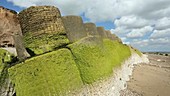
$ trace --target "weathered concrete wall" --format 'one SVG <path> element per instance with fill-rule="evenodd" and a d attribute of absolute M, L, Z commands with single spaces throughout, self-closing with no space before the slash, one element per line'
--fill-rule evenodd
<path fill-rule="evenodd" d="M 122 41 L 119 37 L 114 34 L 112 34 L 110 30 L 105 30 L 105 32 L 107 36 L 107 38 L 109 38 L 111 40 L 116 40 L 121 43 L 122 43 Z"/>
<path fill-rule="evenodd" d="M 19 18 L 24 37 L 24 41 L 26 48 L 28 48 L 36 54 L 40 54 L 51 51 L 60 46 L 62 46 L 68 43 L 68 39 L 66 37 L 66 33 L 63 22 L 62 23 L 61 15 L 59 9 L 53 6 L 33 6 L 26 9 L 24 10 L 19 13 Z"/>
<path fill-rule="evenodd" d="M 104 27 L 97 27 L 97 29 L 99 36 L 101 36 L 103 38 L 107 38 L 107 35 L 106 35 Z"/>
<path fill-rule="evenodd" d="M 114 34 L 112 34 L 110 30 L 105 30 L 106 33 L 108 38 L 112 40 L 118 40 L 117 36 Z"/>
<path fill-rule="evenodd" d="M 107 38 L 111 39 L 111 40 L 115 38 L 112 38 L 112 35 L 110 31 L 111 30 L 105 30 L 105 32 L 107 36 Z"/>
<path fill-rule="evenodd" d="M 19 59 L 21 61 L 27 58 L 27 57 L 31 57 L 30 56 L 26 50 L 23 43 L 23 36 L 22 36 L 18 34 L 14 34 L 13 39 L 14 37 L 16 52 L 17 50 L 17 56 Z"/>
<path fill-rule="evenodd" d="M 79 16 L 63 16 L 62 19 L 66 29 L 67 35 L 68 38 L 70 42 L 74 42 L 78 40 L 82 39 L 82 38 L 87 36 L 87 34 L 83 25 L 83 21 L 81 17 Z"/>
<path fill-rule="evenodd" d="M 87 35 L 98 36 L 99 35 L 97 31 L 96 25 L 93 23 L 84 23 L 84 25 Z"/>
<path fill-rule="evenodd" d="M 45 33 L 53 33 L 64 34 L 65 32 L 65 30 L 61 19 L 61 15 L 59 9 L 53 6 L 31 6 L 33 7 L 29 7 L 29 8 L 24 10 L 19 13 L 19 18 L 21 25 L 21 26 L 23 33 L 24 34 L 28 32 L 31 32 L 29 33 L 33 36 L 35 36 Z"/>

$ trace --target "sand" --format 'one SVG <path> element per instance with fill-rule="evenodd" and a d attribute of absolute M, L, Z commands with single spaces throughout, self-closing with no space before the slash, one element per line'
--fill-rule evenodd
<path fill-rule="evenodd" d="M 121 94 L 121 96 L 170 96 L 170 56 L 166 56 L 158 55 L 148 54 L 150 62 L 149 64 L 142 64 L 136 65 L 134 69 L 133 74 L 131 77 L 130 81 L 128 83 L 127 89 L 122 91 Z"/>

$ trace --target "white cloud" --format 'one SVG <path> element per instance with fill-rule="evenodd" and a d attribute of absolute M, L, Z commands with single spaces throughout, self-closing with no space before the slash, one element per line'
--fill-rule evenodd
<path fill-rule="evenodd" d="M 157 39 L 150 39 L 138 40 L 136 39 L 130 42 L 131 45 L 136 48 L 140 49 L 142 51 L 169 51 L 170 47 L 170 38 L 161 38 Z"/>
<path fill-rule="evenodd" d="M 110 31 L 114 34 L 118 35 L 119 37 L 123 37 L 121 36 L 125 37 L 125 34 L 129 33 L 130 29 L 128 29 L 124 27 L 118 27 L 115 29 L 111 29 Z"/>
<path fill-rule="evenodd" d="M 123 42 L 123 44 L 125 44 L 129 45 L 131 43 L 129 42 Z"/>
<path fill-rule="evenodd" d="M 128 16 L 124 16 L 119 19 L 115 20 L 115 25 L 118 27 L 123 26 L 127 28 L 139 28 L 143 27 L 147 25 L 149 25 L 149 21 L 139 17 L 132 15 Z"/>
<path fill-rule="evenodd" d="M 38 0 L 27 0 L 26 2 L 23 0 L 7 0 L 8 2 L 12 2 L 13 4 L 17 6 L 24 7 L 35 6 L 37 4 L 33 4 Z"/>
<path fill-rule="evenodd" d="M 127 38 L 125 37 L 121 37 L 119 38 L 123 41 L 126 41 Z"/>
<path fill-rule="evenodd" d="M 58 7 L 62 10 L 63 14 L 79 14 L 84 13 L 86 17 L 90 18 L 93 21 L 102 21 L 113 20 L 117 17 L 119 17 L 131 15 L 133 14 L 140 17 L 147 18 L 153 18 L 151 19 L 158 18 L 156 17 L 162 18 L 162 14 L 164 16 L 169 16 L 170 14 L 170 0 L 23 0 L 6 0 L 11 2 L 15 3 L 13 4 L 22 7 L 28 7 L 34 5 L 53 5 Z"/>
<path fill-rule="evenodd" d="M 161 38 L 166 37 L 170 38 L 170 27 L 169 29 L 161 30 L 153 30 L 155 31 L 151 34 L 150 38 Z"/>
<path fill-rule="evenodd" d="M 134 42 L 133 40 L 131 44 L 134 46 L 141 46 L 139 47 L 147 46 L 149 42 L 150 41 L 146 39 L 144 40 L 136 40 L 135 38 Z"/>
<path fill-rule="evenodd" d="M 170 38 L 159 38 L 157 39 L 150 39 L 150 44 L 155 45 L 160 45 L 165 44 L 169 46 L 170 46 Z"/>
<path fill-rule="evenodd" d="M 145 26 L 145 27 L 138 29 L 131 29 L 133 30 L 126 35 L 128 38 L 139 38 L 145 36 L 148 32 L 152 32 L 153 28 L 154 27 L 149 26 Z"/>
<path fill-rule="evenodd" d="M 156 22 L 155 29 L 160 30 L 167 29 L 165 28 L 170 28 L 170 17 L 164 17 L 160 19 Z"/>
<path fill-rule="evenodd" d="M 25 1 L 21 0 L 8 0 L 6 1 L 13 2 L 14 5 L 26 8 L 31 6 L 42 5 L 50 5 L 58 7 L 62 13 L 62 14 L 69 15 L 78 15 L 85 11 L 85 8 L 86 10 L 88 4 L 87 1 L 89 0 L 85 1 L 69 0 L 23 0 Z"/>

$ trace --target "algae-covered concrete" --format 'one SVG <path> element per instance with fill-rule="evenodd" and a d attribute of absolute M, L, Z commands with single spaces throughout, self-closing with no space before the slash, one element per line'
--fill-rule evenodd
<path fill-rule="evenodd" d="M 35 56 L 7 68 L 7 73 L 10 79 L 15 86 L 16 95 L 19 96 L 81 96 L 85 95 L 92 96 L 96 94 L 93 89 L 95 83 L 100 84 L 98 82 L 107 80 L 112 77 L 116 69 L 121 67 L 123 62 L 130 57 L 132 52 L 130 47 L 121 43 L 117 40 L 113 40 L 109 38 L 103 27 L 96 27 L 93 23 L 87 24 L 83 24 L 82 18 L 78 16 L 65 16 L 61 18 L 60 11 L 56 8 L 52 6 L 35 6 L 24 10 L 19 14 L 20 20 L 21 25 L 24 37 L 24 44 L 28 51 L 35 55 Z M 113 86 L 107 85 L 108 93 Z M 22 45 L 18 45 L 18 51 Z M 97 94 L 98 96 L 102 96 L 103 95 Z M 22 50 L 21 56 L 24 52 Z M 109 36 L 113 36 L 110 33 Z M 90 85 L 92 87 L 86 87 Z M 100 91 L 96 90 L 97 93 Z M 109 80 L 114 80 L 113 78 Z"/>
<path fill-rule="evenodd" d="M 129 57 L 131 53 L 130 52 L 129 47 L 121 44 L 115 41 L 115 42 L 112 41 L 108 39 L 104 40 L 104 45 L 100 45 L 98 44 L 94 41 L 90 39 L 86 38 L 84 38 L 77 42 L 72 44 L 68 45 L 68 49 L 63 48 L 46 54 L 29 59 L 24 62 L 20 64 L 16 65 L 9 69 L 10 78 L 11 78 L 13 83 L 15 84 L 15 88 L 17 96 L 45 96 L 56 95 L 57 93 L 57 96 L 70 95 L 76 94 L 75 91 L 82 91 L 77 89 L 79 89 L 83 88 L 84 84 L 91 84 L 97 81 L 102 80 L 109 77 L 112 73 L 114 67 L 118 67 L 121 66 L 121 62 L 122 62 Z M 121 50 L 123 49 L 124 51 Z M 117 54 L 120 53 L 122 54 Z"/>
<path fill-rule="evenodd" d="M 71 50 L 76 59 L 75 60 L 78 66 L 79 67 L 83 82 L 90 84 L 96 81 L 102 79 L 100 78 L 105 78 L 109 76 L 112 72 L 113 68 L 116 67 L 120 66 L 121 62 L 126 59 L 131 55 L 130 50 L 127 46 L 121 44 L 115 41 L 114 43 L 113 41 L 106 39 L 104 39 L 103 43 L 105 44 L 101 45 L 100 45 L 94 42 L 95 41 L 91 41 L 89 42 L 85 40 L 89 38 L 86 38 L 82 40 L 73 44 L 69 45 L 69 47 Z M 122 54 L 119 54 L 120 53 Z"/>
<path fill-rule="evenodd" d="M 82 80 L 81 79 L 80 74 L 77 67 L 73 57 L 71 53 L 68 49 L 63 49 L 65 48 L 55 51 L 33 58 L 27 60 L 23 63 L 21 63 L 9 69 L 10 78 L 11 78 L 13 83 L 15 84 L 15 88 L 17 96 L 66 96 L 71 92 L 81 88 L 83 84 Z"/>

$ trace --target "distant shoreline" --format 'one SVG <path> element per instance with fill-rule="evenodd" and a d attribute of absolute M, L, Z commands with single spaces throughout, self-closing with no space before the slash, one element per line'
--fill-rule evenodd
<path fill-rule="evenodd" d="M 165 56 L 170 56 L 170 52 L 141 52 L 144 54 L 152 54 Z"/>

